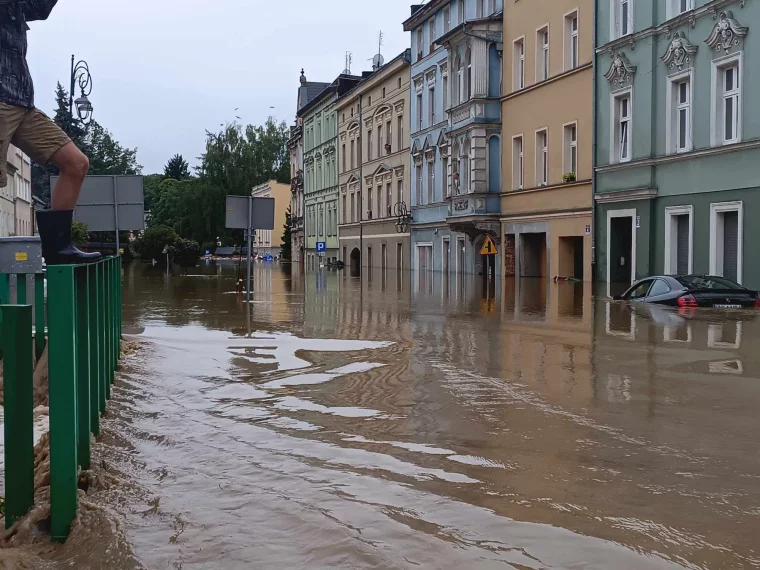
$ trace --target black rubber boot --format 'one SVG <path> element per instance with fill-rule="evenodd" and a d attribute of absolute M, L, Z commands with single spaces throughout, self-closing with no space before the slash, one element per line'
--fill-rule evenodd
<path fill-rule="evenodd" d="M 101 253 L 85 253 L 76 248 L 72 242 L 72 230 L 73 210 L 47 210 L 36 212 L 38 229 L 41 240 L 43 257 L 47 265 L 56 265 L 79 264 L 98 262 L 101 258 Z"/>

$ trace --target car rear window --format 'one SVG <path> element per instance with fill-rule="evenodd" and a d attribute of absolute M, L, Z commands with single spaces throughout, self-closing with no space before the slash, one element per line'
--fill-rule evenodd
<path fill-rule="evenodd" d="M 676 279 L 690 289 L 742 289 L 742 286 L 730 280 L 720 277 L 684 276 Z"/>

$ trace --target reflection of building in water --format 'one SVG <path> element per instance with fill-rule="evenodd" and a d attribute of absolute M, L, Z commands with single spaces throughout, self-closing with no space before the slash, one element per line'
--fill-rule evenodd
<path fill-rule="evenodd" d="M 253 242 L 253 250 L 257 255 L 281 256 L 283 230 L 286 220 L 286 215 L 291 203 L 290 186 L 271 180 L 269 182 L 253 188 L 251 195 L 255 198 L 275 198 L 274 230 L 256 230 Z"/>
<path fill-rule="evenodd" d="M 291 314 L 288 297 L 289 291 L 288 284 L 290 277 L 280 265 L 263 262 L 256 262 L 253 267 L 252 279 L 253 301 L 253 313 L 256 318 L 262 318 L 264 314 L 269 317 L 262 319 L 273 322 L 290 322 Z"/>

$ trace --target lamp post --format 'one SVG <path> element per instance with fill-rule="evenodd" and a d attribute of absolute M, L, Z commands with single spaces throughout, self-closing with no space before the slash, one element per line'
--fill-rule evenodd
<path fill-rule="evenodd" d="M 92 90 L 92 79 L 88 64 L 83 59 L 75 64 L 75 56 L 71 55 L 70 95 L 69 108 L 70 106 L 70 115 L 74 118 L 74 107 L 76 107 L 77 116 L 85 126 L 91 121 L 93 112 L 93 107 L 88 98 Z M 75 89 L 78 84 L 80 91 L 80 96 L 75 100 Z"/>

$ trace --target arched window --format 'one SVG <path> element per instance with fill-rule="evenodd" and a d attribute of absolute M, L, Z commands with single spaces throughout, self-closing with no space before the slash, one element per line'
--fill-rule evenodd
<path fill-rule="evenodd" d="M 465 56 L 465 60 L 467 73 L 467 98 L 468 100 L 472 98 L 474 89 L 473 88 L 472 63 L 471 50 L 468 46 Z"/>
<path fill-rule="evenodd" d="M 465 92 L 464 71 L 464 67 L 460 56 L 457 53 L 455 66 L 457 70 L 457 86 L 458 98 L 457 103 L 460 104 L 465 101 Z"/>

